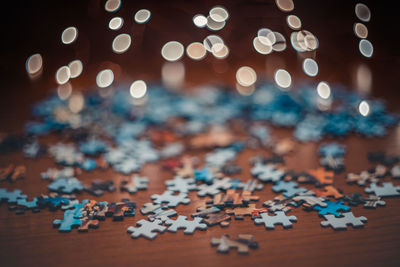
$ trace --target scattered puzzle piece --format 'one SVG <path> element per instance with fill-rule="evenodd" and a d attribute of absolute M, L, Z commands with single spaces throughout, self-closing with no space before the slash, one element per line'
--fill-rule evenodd
<path fill-rule="evenodd" d="M 210 214 L 206 215 L 206 218 L 202 220 L 209 226 L 213 226 L 218 224 L 222 227 L 226 227 L 229 226 L 229 222 L 231 219 L 231 218 L 227 213 L 224 213 L 220 214 Z"/>
<path fill-rule="evenodd" d="M 146 177 L 141 177 L 135 174 L 129 178 L 126 179 L 121 182 L 120 189 L 122 191 L 127 191 L 131 194 L 133 194 L 137 192 L 139 190 L 146 190 L 148 185 L 148 178 Z"/>
<path fill-rule="evenodd" d="M 212 238 L 211 240 L 211 244 L 212 246 L 216 246 L 218 245 L 217 251 L 221 253 L 228 253 L 230 249 L 237 249 L 237 252 L 241 254 L 247 254 L 250 248 L 254 249 L 258 248 L 258 243 L 254 241 L 254 239 L 252 235 L 238 235 L 238 239 L 231 239 L 229 235 L 224 235 L 220 238 Z"/>
<path fill-rule="evenodd" d="M 336 199 L 339 199 L 343 197 L 343 194 L 337 189 L 333 186 L 326 186 L 320 189 L 313 189 L 313 190 L 319 198 L 320 197 L 332 197 Z"/>
<path fill-rule="evenodd" d="M 263 224 L 265 225 L 266 229 L 275 229 L 275 225 L 282 225 L 284 229 L 285 228 L 291 228 L 292 226 L 292 222 L 297 222 L 297 217 L 292 215 L 293 216 L 286 216 L 284 212 L 282 211 L 277 211 L 274 216 L 269 216 L 268 213 L 262 213 L 260 214 L 261 218 L 257 218 L 253 220 L 256 225 Z"/>
<path fill-rule="evenodd" d="M 359 217 L 355 217 L 352 212 L 342 213 L 342 217 L 335 217 L 335 215 L 323 215 L 326 221 L 321 221 L 321 226 L 326 227 L 330 226 L 335 230 L 347 230 L 347 225 L 351 225 L 355 228 L 359 228 L 364 226 L 364 222 L 367 222 L 367 218 L 363 216 Z"/>
<path fill-rule="evenodd" d="M 198 188 L 197 187 L 195 183 L 195 179 L 189 178 L 185 178 L 187 179 L 177 176 L 175 176 L 173 180 L 167 180 L 165 183 L 167 187 L 167 190 L 175 192 L 183 193 L 187 193 L 192 190 L 196 190 Z"/>
<path fill-rule="evenodd" d="M 390 182 L 385 182 L 387 183 L 383 183 L 382 186 L 378 186 L 376 183 L 369 184 L 371 185 L 367 188 L 365 190 L 366 193 L 373 193 L 377 196 L 382 197 L 391 197 L 400 196 L 399 190 L 400 192 L 400 186 L 392 186 L 394 185 Z"/>
<path fill-rule="evenodd" d="M 163 233 L 167 228 L 161 225 L 161 221 L 156 220 L 152 222 L 142 219 L 136 223 L 136 224 L 141 227 L 134 227 L 132 226 L 128 227 L 127 232 L 130 233 L 132 238 L 137 238 L 141 236 L 142 236 L 148 239 L 153 239 L 157 236 L 156 232 Z"/>
<path fill-rule="evenodd" d="M 10 204 L 14 204 L 17 203 L 18 200 L 27 198 L 27 196 L 22 194 L 22 191 L 18 189 L 12 190 L 14 191 L 9 192 L 5 189 L 4 188 L 0 188 L 0 203 L 5 200 Z"/>
<path fill-rule="evenodd" d="M 323 168 L 316 168 L 318 169 L 308 171 L 310 175 L 312 175 L 317 181 L 319 186 L 320 185 L 332 185 L 333 183 L 334 172 L 332 171 L 328 171 Z"/>
<path fill-rule="evenodd" d="M 64 219 L 62 220 L 57 219 L 53 221 L 53 223 L 54 227 L 58 227 L 60 232 L 69 232 L 73 229 L 71 228 L 76 228 L 80 226 L 81 224 L 81 219 L 75 218 L 75 214 L 74 210 L 66 210 L 64 213 Z"/>
<path fill-rule="evenodd" d="M 187 216 L 181 216 L 181 215 L 175 220 L 169 219 L 165 221 L 165 224 L 170 226 L 167 231 L 173 232 L 177 232 L 177 230 L 184 228 L 184 234 L 193 234 L 196 229 L 205 230 L 207 229 L 207 225 L 203 223 L 201 223 L 203 219 L 200 217 L 196 217 L 192 220 L 187 220 Z"/>
<path fill-rule="evenodd" d="M 48 187 L 48 189 L 52 191 L 59 192 L 67 194 L 70 194 L 76 191 L 80 191 L 83 190 L 83 186 L 81 182 L 78 179 L 74 178 L 61 178 L 52 182 Z"/>
<path fill-rule="evenodd" d="M 326 206 L 324 207 L 322 207 L 318 205 L 314 206 L 314 210 L 318 210 L 319 212 L 317 213 L 321 215 L 332 214 L 338 216 L 339 216 L 342 214 L 338 211 L 349 211 L 350 209 L 350 207 L 349 206 L 345 206 L 343 201 L 331 202 L 332 201 L 327 201 L 325 202 Z"/>
<path fill-rule="evenodd" d="M 289 182 L 283 181 L 278 181 L 272 188 L 272 190 L 275 192 L 284 192 L 283 195 L 288 198 L 290 198 L 300 193 L 305 192 L 308 190 L 305 188 L 297 188 L 298 184 L 296 182 L 290 181 Z"/>
<path fill-rule="evenodd" d="M 258 162 L 257 162 L 251 170 L 251 174 L 259 179 L 260 181 L 265 182 L 276 182 L 280 180 L 284 175 L 284 171 L 277 169 L 275 165 L 271 164 L 265 164 Z"/>
<path fill-rule="evenodd" d="M 174 208 L 180 204 L 185 204 L 185 205 L 190 203 L 190 199 L 187 196 L 187 194 L 181 193 L 177 195 L 174 195 L 173 192 L 169 191 L 164 191 L 162 195 L 157 194 L 153 194 L 151 197 L 155 204 L 167 203 L 167 207 Z"/>
<path fill-rule="evenodd" d="M 243 220 L 245 215 L 246 216 L 259 217 L 260 215 L 260 213 L 267 212 L 267 210 L 266 209 L 262 209 L 256 208 L 256 205 L 254 204 L 249 204 L 248 207 L 239 207 L 232 209 L 230 209 L 226 210 L 226 213 L 231 215 L 233 214 L 235 215 L 235 219 L 239 220 Z"/>

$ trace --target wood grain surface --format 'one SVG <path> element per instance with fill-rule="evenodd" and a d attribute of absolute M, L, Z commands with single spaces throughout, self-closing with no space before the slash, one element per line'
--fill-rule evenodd
<path fill-rule="evenodd" d="M 135 35 L 132 49 L 123 57 L 113 55 L 110 51 L 111 42 L 114 35 L 106 29 L 108 21 L 113 15 L 103 12 L 104 1 L 41 1 L 20 6 L 16 3 L 7 10 L 21 23 L 7 25 L 8 36 L 13 40 L 22 35 L 24 40 L 14 42 L 2 56 L 1 71 L 3 84 L 0 94 L 0 131 L 4 133 L 22 133 L 24 123 L 31 118 L 31 105 L 55 89 L 54 74 L 58 67 L 78 57 L 83 57 L 84 74 L 73 82 L 74 90 L 85 91 L 94 86 L 94 77 L 104 62 L 112 62 L 121 68 L 121 73 L 116 78 L 116 82 L 144 79 L 150 81 L 159 81 L 162 62 L 159 52 L 162 44 L 171 40 L 180 40 L 186 45 L 194 41 L 200 41 L 210 32 L 196 29 L 190 19 L 197 13 L 206 14 L 211 7 L 217 4 L 225 5 L 231 13 L 225 30 L 219 32 L 231 49 L 231 54 L 226 61 L 217 61 L 208 56 L 203 62 L 194 62 L 187 58 L 183 59 L 186 69 L 186 87 L 205 83 L 224 84 L 234 88 L 235 72 L 239 66 L 248 65 L 254 67 L 261 78 L 272 78 L 269 62 L 283 65 L 293 74 L 295 86 L 304 81 L 316 81 L 305 76 L 301 69 L 301 58 L 288 46 L 286 53 L 263 56 L 256 53 L 251 44 L 259 28 L 266 27 L 283 32 L 287 37 L 291 32 L 285 24 L 286 14 L 280 12 L 272 1 L 168 1 L 162 4 L 155 1 L 123 1 L 123 7 L 118 15 L 127 17 L 123 31 Z M 52 227 L 52 221 L 63 216 L 62 211 L 52 212 L 44 210 L 37 214 L 14 215 L 4 203 L 0 207 L 0 266 L 9 266 L 218 266 L 400 266 L 400 198 L 388 198 L 386 207 L 369 210 L 359 207 L 351 208 L 355 215 L 368 217 L 368 221 L 363 229 L 348 228 L 345 232 L 320 227 L 321 218 L 314 212 L 306 212 L 299 208 L 290 212 L 298 218 L 292 229 L 265 230 L 264 226 L 256 226 L 250 217 L 238 222 L 233 219 L 228 228 L 211 227 L 206 231 L 197 231 L 192 235 L 165 232 L 152 241 L 141 238 L 134 240 L 126 232 L 127 227 L 144 218 L 137 209 L 137 216 L 125 218 L 122 222 L 114 222 L 109 219 L 100 223 L 100 228 L 86 233 L 71 232 L 64 235 Z M 371 95 L 385 99 L 390 110 L 399 112 L 399 54 L 395 40 L 397 33 L 392 31 L 395 16 L 388 4 L 366 1 L 372 12 L 372 20 L 367 24 L 375 51 L 371 59 L 363 58 L 358 51 L 358 40 L 353 33 L 355 1 L 296 1 L 294 13 L 302 19 L 303 27 L 319 37 L 320 47 L 315 55 L 320 66 L 319 80 L 343 84 L 358 89 L 354 77 L 358 65 L 365 65 L 372 73 Z M 347 194 L 364 191 L 361 187 L 346 184 L 344 177 L 347 172 L 358 172 L 374 166 L 367 159 L 367 152 L 383 150 L 390 154 L 400 154 L 400 127 L 396 126 L 386 137 L 369 139 L 354 135 L 337 140 L 347 145 L 346 172 L 335 176 L 334 184 Z M 31 197 L 47 192 L 48 182 L 40 179 L 40 172 L 56 165 L 50 157 L 42 157 L 37 160 L 25 159 L 20 151 L 0 156 L 0 168 L 12 163 L 27 165 L 27 177 L 13 184 L 1 183 L 0 187 L 9 189 L 18 188 Z M 164 181 L 172 178 L 172 173 L 162 168 L 160 163 L 145 164 L 140 173 L 150 179 L 148 190 L 131 195 L 117 191 L 97 198 L 82 192 L 77 198 L 113 201 L 128 197 L 137 202 L 138 207 L 149 201 L 151 195 L 165 191 Z M 253 234 L 260 247 L 246 255 L 239 255 L 233 250 L 227 255 L 217 253 L 210 243 L 211 237 L 218 237 L 224 234 Z M 295 151 L 285 157 L 287 169 L 305 171 L 318 166 L 317 149 L 319 143 L 296 143 Z M 43 76 L 33 83 L 26 76 L 24 66 L 26 58 L 37 51 L 43 54 L 45 65 Z M 272 155 L 268 149 L 247 149 L 238 155 L 236 161 L 244 170 L 238 177 L 244 180 L 251 179 L 249 160 L 254 155 Z M 59 40 L 61 31 L 69 25 L 77 25 L 82 39 L 73 49 L 62 47 Z M 122 176 L 110 170 L 104 171 L 94 170 L 78 177 L 86 183 L 97 178 L 114 180 L 118 186 Z M 153 11 L 149 25 L 139 26 L 132 24 L 134 11 L 144 7 Z M 178 213 L 189 216 L 205 200 L 190 192 L 191 204 L 177 206 Z M 277 195 L 271 191 L 271 185 L 267 184 L 262 191 L 255 191 L 261 198 L 259 205 Z M 277 138 L 291 137 L 292 129 L 274 129 L 271 133 Z M 54 143 L 61 137 L 51 136 L 39 140 L 45 143 Z M 207 151 L 187 151 L 201 158 Z M 400 185 L 400 181 L 393 180 L 394 184 Z"/>

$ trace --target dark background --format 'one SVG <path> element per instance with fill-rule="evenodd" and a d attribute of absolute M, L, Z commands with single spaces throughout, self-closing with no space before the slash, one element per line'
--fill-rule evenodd
<path fill-rule="evenodd" d="M 182 60 L 186 70 L 186 84 L 188 88 L 204 83 L 221 84 L 234 88 L 236 70 L 243 65 L 252 66 L 257 72 L 259 79 L 271 79 L 274 69 L 282 66 L 291 73 L 294 85 L 307 81 L 313 83 L 324 80 L 330 83 L 342 83 L 356 90 L 355 71 L 361 63 L 368 67 L 372 74 L 371 96 L 385 99 L 391 111 L 400 111 L 399 96 L 400 55 L 398 38 L 399 12 L 390 1 L 363 1 L 371 10 L 371 22 L 364 23 L 369 29 L 368 39 L 374 46 L 374 55 L 369 59 L 362 56 L 358 50 L 359 39 L 353 34 L 353 23 L 359 22 L 354 13 L 355 1 L 295 1 L 295 10 L 288 13 L 281 12 L 272 1 L 122 1 L 122 8 L 114 14 L 104 11 L 104 1 L 11 1 L 2 4 L 0 75 L 0 132 L 11 133 L 21 132 L 25 121 L 30 118 L 31 105 L 56 89 L 57 85 L 54 78 L 57 68 L 79 58 L 85 66 L 81 76 L 71 81 L 74 90 L 88 90 L 94 87 L 96 74 L 107 66 L 114 70 L 116 85 L 138 79 L 153 82 L 160 81 L 163 60 L 160 53 L 162 44 L 175 39 L 185 46 L 195 41 L 201 41 L 209 34 L 221 35 L 230 50 L 230 56 L 224 60 L 215 59 L 210 53 L 201 61 L 193 61 L 185 55 Z M 357 208 L 353 209 L 355 214 L 366 216 L 369 220 L 364 229 L 339 232 L 319 227 L 320 219 L 315 213 L 307 213 L 299 209 L 292 212 L 300 221 L 290 230 L 267 231 L 261 226 L 254 226 L 249 217 L 243 222 L 234 222 L 226 229 L 214 227 L 205 232 L 196 232 L 194 236 L 184 236 L 182 232 L 175 234 L 165 233 L 153 241 L 141 239 L 133 241 L 125 232 L 127 227 L 143 217 L 127 218 L 121 223 L 108 221 L 101 223 L 100 229 L 84 234 L 72 233 L 64 235 L 51 227 L 52 220 L 61 216 L 62 212 L 53 213 L 46 211 L 36 214 L 17 216 L 4 205 L 0 206 L 0 257 L 3 265 L 71 264 L 100 265 L 115 263 L 126 265 L 236 265 L 332 265 L 399 265 L 400 233 L 400 199 L 389 199 L 386 207 L 374 211 Z M 366 152 L 384 150 L 394 154 L 400 152 L 400 130 L 397 126 L 383 139 L 366 139 L 351 135 L 341 141 L 349 146 L 346 161 L 347 171 L 359 172 L 374 165 L 367 163 Z M 319 49 L 312 53 L 319 65 L 319 75 L 315 78 L 306 77 L 301 68 L 302 57 L 292 49 L 289 39 L 291 30 L 287 27 L 286 18 L 290 13 L 299 16 L 302 22 L 302 28 L 311 31 L 319 39 Z M 6 188 L 20 188 L 30 196 L 41 194 L 48 183 L 39 179 L 40 172 L 55 165 L 51 159 L 25 160 L 20 152 L 0 157 L 1 167 L 11 162 L 27 164 L 28 177 L 14 185 L 2 184 Z M 234 251 L 230 256 L 217 254 L 209 244 L 210 238 L 225 233 L 235 234 L 244 232 L 254 234 L 261 247 L 248 256 L 238 256 Z M 254 49 L 251 42 L 262 26 L 281 32 L 287 40 L 287 49 L 283 52 L 260 56 Z M 214 5 L 223 5 L 231 14 L 224 29 L 216 33 L 195 27 L 191 19 L 198 13 L 206 15 Z M 140 172 L 150 178 L 150 189 L 132 196 L 139 206 L 148 201 L 150 195 L 164 191 L 163 181 L 171 178 L 172 174 L 162 170 L 158 164 L 149 164 Z M 286 157 L 288 169 L 305 170 L 318 166 L 316 155 L 317 143 L 296 145 L 296 152 Z M 35 81 L 30 80 L 25 69 L 25 60 L 36 52 L 43 56 L 44 66 L 42 77 Z M 131 48 L 125 53 L 119 56 L 111 51 L 111 41 L 118 33 L 129 33 L 133 38 Z M 241 177 L 245 180 L 250 178 L 248 158 L 259 153 L 269 155 L 269 151 L 244 151 L 236 161 L 245 169 Z M 68 26 L 78 27 L 78 40 L 71 45 L 63 45 L 60 40 L 61 32 Z M 148 23 L 140 25 L 133 21 L 134 13 L 141 8 L 149 9 L 153 13 Z M 343 173 L 336 178 L 335 184 L 347 193 L 361 192 L 363 188 L 345 185 Z M 117 32 L 108 29 L 108 21 L 115 16 L 124 17 L 124 26 Z M 192 205 L 178 207 L 178 212 L 188 215 L 200 204 L 195 195 L 191 192 Z M 83 175 L 85 179 L 112 177 L 120 179 L 115 173 L 94 171 Z M 260 195 L 262 200 L 272 199 L 275 195 L 267 185 Z M 116 193 L 99 198 L 113 201 L 129 195 Z M 276 137 L 289 136 L 292 131 L 277 129 L 273 132 Z M 80 199 L 90 197 L 84 193 Z"/>

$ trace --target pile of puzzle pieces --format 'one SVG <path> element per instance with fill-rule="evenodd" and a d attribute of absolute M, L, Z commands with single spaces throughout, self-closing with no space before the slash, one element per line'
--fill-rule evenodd
<path fill-rule="evenodd" d="M 16 189 L 12 191 L 0 188 L 0 202 L 5 202 L 10 210 L 22 215 L 28 210 L 38 212 L 43 209 L 64 210 L 64 218 L 54 220 L 53 225 L 61 232 L 69 232 L 76 227 L 80 233 L 99 227 L 101 221 L 108 217 L 120 222 L 125 216 L 135 216 L 136 203 L 130 199 L 142 190 L 146 190 L 151 182 L 150 178 L 139 175 L 145 163 L 158 162 L 172 174 L 172 179 L 165 180 L 165 190 L 154 195 L 140 209 L 141 219 L 126 229 L 132 238 L 144 237 L 152 240 L 160 233 L 183 230 L 184 234 L 193 234 L 197 230 L 204 231 L 214 226 L 227 227 L 233 222 L 251 218 L 255 226 L 262 225 L 268 230 L 273 230 L 280 224 L 284 229 L 291 228 L 298 220 L 297 216 L 290 214 L 299 207 L 323 217 L 320 226 L 344 231 L 348 226 L 363 227 L 368 218 L 354 215 L 351 207 L 361 205 L 365 208 L 373 209 L 386 204 L 382 198 L 400 196 L 400 186 L 395 186 L 389 179 L 400 179 L 400 158 L 395 155 L 387 155 L 383 152 L 376 152 L 366 155 L 375 167 L 358 173 L 347 173 L 346 182 L 364 187 L 365 195 L 357 193 L 345 194 L 335 186 L 335 175 L 346 170 L 345 164 L 346 146 L 337 142 L 321 143 L 316 153 L 320 158 L 321 167 L 296 172 L 286 167 L 285 156 L 295 152 L 297 142 L 318 141 L 325 136 L 343 136 L 353 132 L 369 136 L 383 136 L 387 128 L 398 123 L 396 115 L 387 113 L 383 104 L 377 101 L 372 104 L 368 118 L 354 113 L 349 107 L 359 100 L 358 96 L 339 90 L 335 91 L 333 100 L 339 105 L 338 111 L 321 112 L 315 104 L 306 99 L 315 92 L 308 88 L 302 88 L 295 92 L 282 92 L 266 84 L 245 101 L 226 91 L 211 89 L 196 90 L 188 94 L 177 94 L 156 86 L 149 91 L 148 102 L 143 106 L 133 106 L 124 90 L 118 90 L 106 101 L 97 95 L 90 93 L 85 96 L 86 107 L 78 114 L 69 111 L 67 102 L 52 96 L 35 106 L 34 111 L 37 121 L 26 124 L 27 135 L 0 139 L 0 148 L 7 152 L 18 146 L 27 158 L 50 156 L 59 167 L 51 167 L 43 171 L 40 176 L 49 183 L 45 194 L 31 198 Z M 235 247 L 239 253 L 245 253 L 259 246 L 251 235 L 243 234 L 236 238 L 225 235 L 211 240 L 212 245 L 218 246 L 217 251 L 224 253 Z M 270 157 L 257 156 L 250 159 L 252 179 L 230 178 L 240 176 L 243 169 L 234 162 L 243 149 L 261 149 L 273 153 Z M 17 183 L 29 173 L 25 166 L 10 164 L 0 169 L 0 182 Z M 130 198 L 115 202 L 111 202 L 86 199 L 79 202 L 75 194 L 87 193 L 96 197 L 104 197 L 117 191 L 130 193 Z M 98 169 L 104 170 L 110 168 L 124 177 L 118 181 L 113 178 L 84 181 L 85 173 Z M 265 122 L 275 126 L 294 126 L 294 137 L 281 139 L 271 136 L 271 129 Z M 174 209 L 178 206 L 190 204 L 195 193 L 202 203 L 190 214 L 180 214 Z M 273 192 L 279 194 L 273 200 L 261 200 L 257 193 L 270 184 Z M 40 141 L 42 135 L 62 135 L 64 142 L 42 145 Z M 236 134 L 233 125 L 235 119 L 247 132 L 240 135 Z M 194 151 L 207 151 L 203 158 L 188 156 Z M 12 145 L 17 141 L 23 145 Z"/>

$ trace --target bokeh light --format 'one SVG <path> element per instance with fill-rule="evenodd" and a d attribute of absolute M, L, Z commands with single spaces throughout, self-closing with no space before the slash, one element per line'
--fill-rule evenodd
<path fill-rule="evenodd" d="M 69 80 L 71 75 L 70 70 L 68 66 L 63 66 L 59 68 L 56 73 L 56 82 L 61 85 L 67 83 Z"/>
<path fill-rule="evenodd" d="M 115 12 L 119 9 L 121 5 L 121 1 L 119 0 L 108 0 L 105 4 L 105 10 L 109 12 Z"/>
<path fill-rule="evenodd" d="M 256 72 L 255 72 L 253 68 L 247 66 L 243 66 L 238 69 L 236 73 L 236 79 L 238 84 L 242 86 L 247 87 L 251 86 L 256 82 L 257 78 Z"/>
<path fill-rule="evenodd" d="M 194 60 L 200 60 L 204 58 L 206 54 L 206 50 L 203 44 L 199 42 L 192 42 L 186 49 L 186 53 L 188 57 Z"/>
<path fill-rule="evenodd" d="M 316 61 L 310 58 L 306 58 L 303 62 L 302 66 L 303 68 L 304 73 L 309 76 L 314 77 L 318 74 L 318 65 Z"/>
<path fill-rule="evenodd" d="M 42 70 L 43 64 L 43 60 L 41 55 L 39 54 L 34 54 L 28 58 L 25 65 L 27 73 L 30 75 L 34 75 L 38 73 Z"/>
<path fill-rule="evenodd" d="M 225 21 L 218 22 L 213 20 L 209 15 L 207 18 L 207 28 L 213 31 L 217 31 L 222 29 L 222 27 L 223 29 L 226 23 Z"/>
<path fill-rule="evenodd" d="M 301 28 L 302 24 L 300 18 L 294 15 L 291 15 L 287 16 L 287 23 L 290 28 L 294 30 L 299 30 Z"/>
<path fill-rule="evenodd" d="M 370 111 L 370 107 L 368 102 L 364 100 L 362 101 L 361 101 L 358 108 L 361 115 L 364 116 L 368 116 L 368 115 Z"/>
<path fill-rule="evenodd" d="M 362 38 L 362 39 L 367 38 L 368 34 L 368 29 L 364 24 L 360 23 L 355 23 L 354 26 L 354 32 L 357 37 Z"/>
<path fill-rule="evenodd" d="M 193 17 L 193 23 L 194 23 L 196 27 L 203 28 L 207 25 L 207 19 L 204 15 L 198 14 Z"/>
<path fill-rule="evenodd" d="M 229 49 L 225 44 L 217 43 L 219 44 L 215 44 L 212 48 L 212 53 L 215 57 L 219 59 L 223 59 L 227 57 L 229 54 Z"/>
<path fill-rule="evenodd" d="M 119 34 L 119 35 L 115 37 L 112 44 L 112 48 L 115 53 L 121 54 L 127 51 L 129 48 L 131 44 L 131 38 L 129 34 Z"/>
<path fill-rule="evenodd" d="M 355 7 L 355 13 L 358 19 L 359 19 L 364 22 L 366 22 L 370 21 L 371 15 L 370 9 L 366 5 L 362 3 L 357 3 Z"/>
<path fill-rule="evenodd" d="M 78 31 L 76 27 L 67 27 L 62 33 L 61 37 L 62 43 L 66 44 L 70 44 L 74 42 L 76 39 L 78 35 Z"/>
<path fill-rule="evenodd" d="M 111 19 L 109 23 L 109 28 L 112 30 L 118 30 L 122 28 L 124 22 L 123 18 L 119 17 L 115 17 Z"/>
<path fill-rule="evenodd" d="M 168 42 L 162 47 L 161 54 L 164 59 L 170 61 L 176 61 L 178 60 L 183 56 L 184 52 L 184 46 L 180 43 L 176 41 L 171 41 L 169 42 Z"/>
<path fill-rule="evenodd" d="M 317 92 L 319 96 L 323 99 L 327 99 L 330 98 L 331 94 L 331 90 L 329 84 L 323 81 L 319 83 L 317 87 Z"/>
<path fill-rule="evenodd" d="M 113 83 L 114 79 L 114 75 L 112 70 L 110 69 L 106 69 L 99 72 L 96 77 L 96 83 L 98 87 L 103 88 L 110 86 Z"/>
<path fill-rule="evenodd" d="M 68 67 L 70 71 L 70 78 L 74 78 L 79 77 L 83 70 L 83 65 L 81 61 L 79 60 L 73 60 L 75 61 L 71 61 L 68 65 Z"/>
<path fill-rule="evenodd" d="M 203 40 L 203 44 L 207 51 L 211 52 L 212 54 L 212 47 L 217 44 L 224 44 L 224 42 L 222 38 L 216 35 L 209 35 Z"/>
<path fill-rule="evenodd" d="M 277 52 L 280 52 L 285 50 L 287 45 L 286 44 L 286 40 L 284 36 L 281 33 L 277 32 L 273 32 L 275 37 L 275 42 L 272 47 L 273 50 Z"/>
<path fill-rule="evenodd" d="M 285 89 L 286 89 L 290 87 L 292 82 L 291 76 L 288 71 L 287 71 L 283 69 L 279 69 L 275 72 L 274 77 L 275 82 L 280 88 Z"/>
<path fill-rule="evenodd" d="M 209 15 L 213 21 L 218 22 L 224 22 L 229 18 L 229 14 L 227 10 L 224 7 L 220 6 L 215 6 L 217 7 L 214 7 L 210 10 Z"/>
<path fill-rule="evenodd" d="M 373 46 L 371 42 L 365 39 L 361 39 L 359 43 L 359 49 L 361 54 L 366 57 L 372 57 L 373 53 Z"/>
<path fill-rule="evenodd" d="M 277 0 L 275 1 L 277 6 L 281 11 L 288 12 L 292 11 L 294 8 L 294 4 L 292 0 Z"/>
<path fill-rule="evenodd" d="M 137 99 L 140 98 L 144 97 L 147 91 L 147 87 L 146 83 L 142 80 L 137 80 L 132 83 L 130 87 L 130 93 L 132 97 Z"/>
<path fill-rule="evenodd" d="M 271 53 L 272 51 L 272 45 L 266 45 L 263 41 L 262 43 L 259 36 L 258 36 L 253 39 L 253 46 L 256 51 L 261 54 L 266 55 Z"/>
<path fill-rule="evenodd" d="M 140 9 L 142 10 L 137 11 L 134 17 L 134 19 L 137 23 L 141 24 L 145 23 L 149 20 L 151 16 L 151 12 L 149 10 L 145 9 Z"/>

